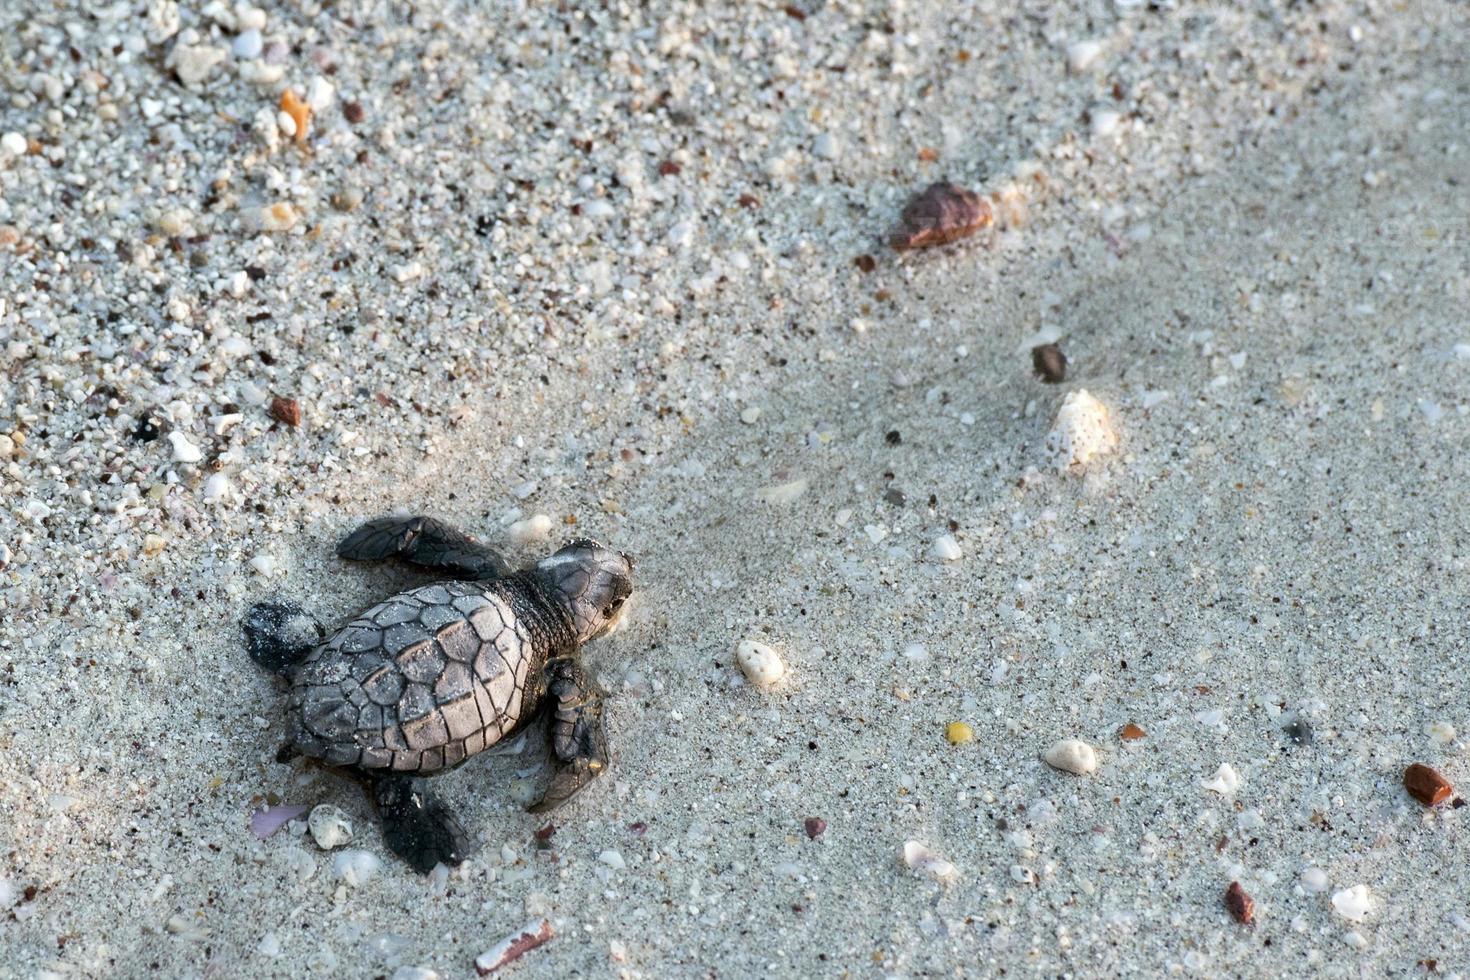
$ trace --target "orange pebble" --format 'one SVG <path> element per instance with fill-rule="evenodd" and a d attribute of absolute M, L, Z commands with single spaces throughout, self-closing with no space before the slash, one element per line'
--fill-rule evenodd
<path fill-rule="evenodd" d="M 293 90 L 287 89 L 282 94 L 279 105 L 280 109 L 292 118 L 296 128 L 295 136 L 296 142 L 304 142 L 307 134 L 311 111 L 310 107 L 299 99 Z"/>

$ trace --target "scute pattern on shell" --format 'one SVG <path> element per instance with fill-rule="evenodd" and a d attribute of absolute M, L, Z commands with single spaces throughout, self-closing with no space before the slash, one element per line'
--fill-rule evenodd
<path fill-rule="evenodd" d="M 315 649 L 297 672 L 289 705 L 296 720 L 295 748 L 333 764 L 426 773 L 453 765 L 499 741 L 520 723 L 526 685 L 536 683 L 546 651 L 538 651 L 531 625 L 517 616 L 511 597 L 499 583 L 446 582 L 417 588 L 388 599 L 362 614 Z"/>

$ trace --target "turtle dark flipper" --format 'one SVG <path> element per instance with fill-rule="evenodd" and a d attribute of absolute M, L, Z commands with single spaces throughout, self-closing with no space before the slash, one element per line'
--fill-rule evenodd
<path fill-rule="evenodd" d="M 500 554 L 461 532 L 430 517 L 416 516 L 405 518 L 395 517 L 374 519 L 363 524 L 341 541 L 337 548 L 338 556 L 347 560 L 368 561 L 396 558 L 424 567 L 449 572 L 460 578 L 477 579 L 500 578 L 513 571 Z"/>
<path fill-rule="evenodd" d="M 471 846 L 468 836 L 457 819 L 444 804 L 429 792 L 425 778 L 396 774 L 375 774 L 371 774 L 371 790 L 382 823 L 385 842 L 390 849 L 418 872 L 427 874 L 438 864 L 458 865 L 469 855 Z"/>
<path fill-rule="evenodd" d="M 262 602 L 251 606 L 242 622 L 247 651 L 252 660 L 267 669 L 287 676 L 326 635 L 320 623 L 300 606 L 289 602 Z"/>
<path fill-rule="evenodd" d="M 528 808 L 528 812 L 543 813 L 555 809 L 572 798 L 606 770 L 608 761 L 601 716 L 603 693 L 573 659 L 557 659 L 548 664 L 548 693 L 554 700 L 551 711 L 550 732 L 554 772 L 551 781 L 541 799 Z"/>

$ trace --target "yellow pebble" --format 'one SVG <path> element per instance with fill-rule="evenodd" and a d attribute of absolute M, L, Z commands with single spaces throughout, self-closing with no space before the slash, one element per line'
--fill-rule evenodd
<path fill-rule="evenodd" d="M 946 738 L 952 744 L 963 744 L 973 741 L 974 737 L 973 729 L 967 723 L 956 721 L 948 724 L 946 728 Z"/>

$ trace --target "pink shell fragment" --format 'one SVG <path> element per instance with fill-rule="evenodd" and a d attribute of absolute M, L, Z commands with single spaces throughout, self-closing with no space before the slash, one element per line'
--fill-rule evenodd
<path fill-rule="evenodd" d="M 266 839 L 291 820 L 299 817 L 306 813 L 308 808 L 303 805 L 283 805 L 263 807 L 253 812 L 249 822 L 250 829 L 258 839 Z"/>
<path fill-rule="evenodd" d="M 993 211 L 988 199 L 955 184 L 942 182 L 933 184 L 914 197 L 903 211 L 899 225 L 890 235 L 889 244 L 894 249 L 924 248 L 946 244 L 968 236 L 993 223 Z"/>
<path fill-rule="evenodd" d="M 474 963 L 477 973 L 481 976 L 487 975 L 516 960 L 526 953 L 550 941 L 554 936 L 554 931 L 549 921 L 545 919 L 531 921 L 515 933 L 507 937 L 490 949 L 476 957 Z"/>

